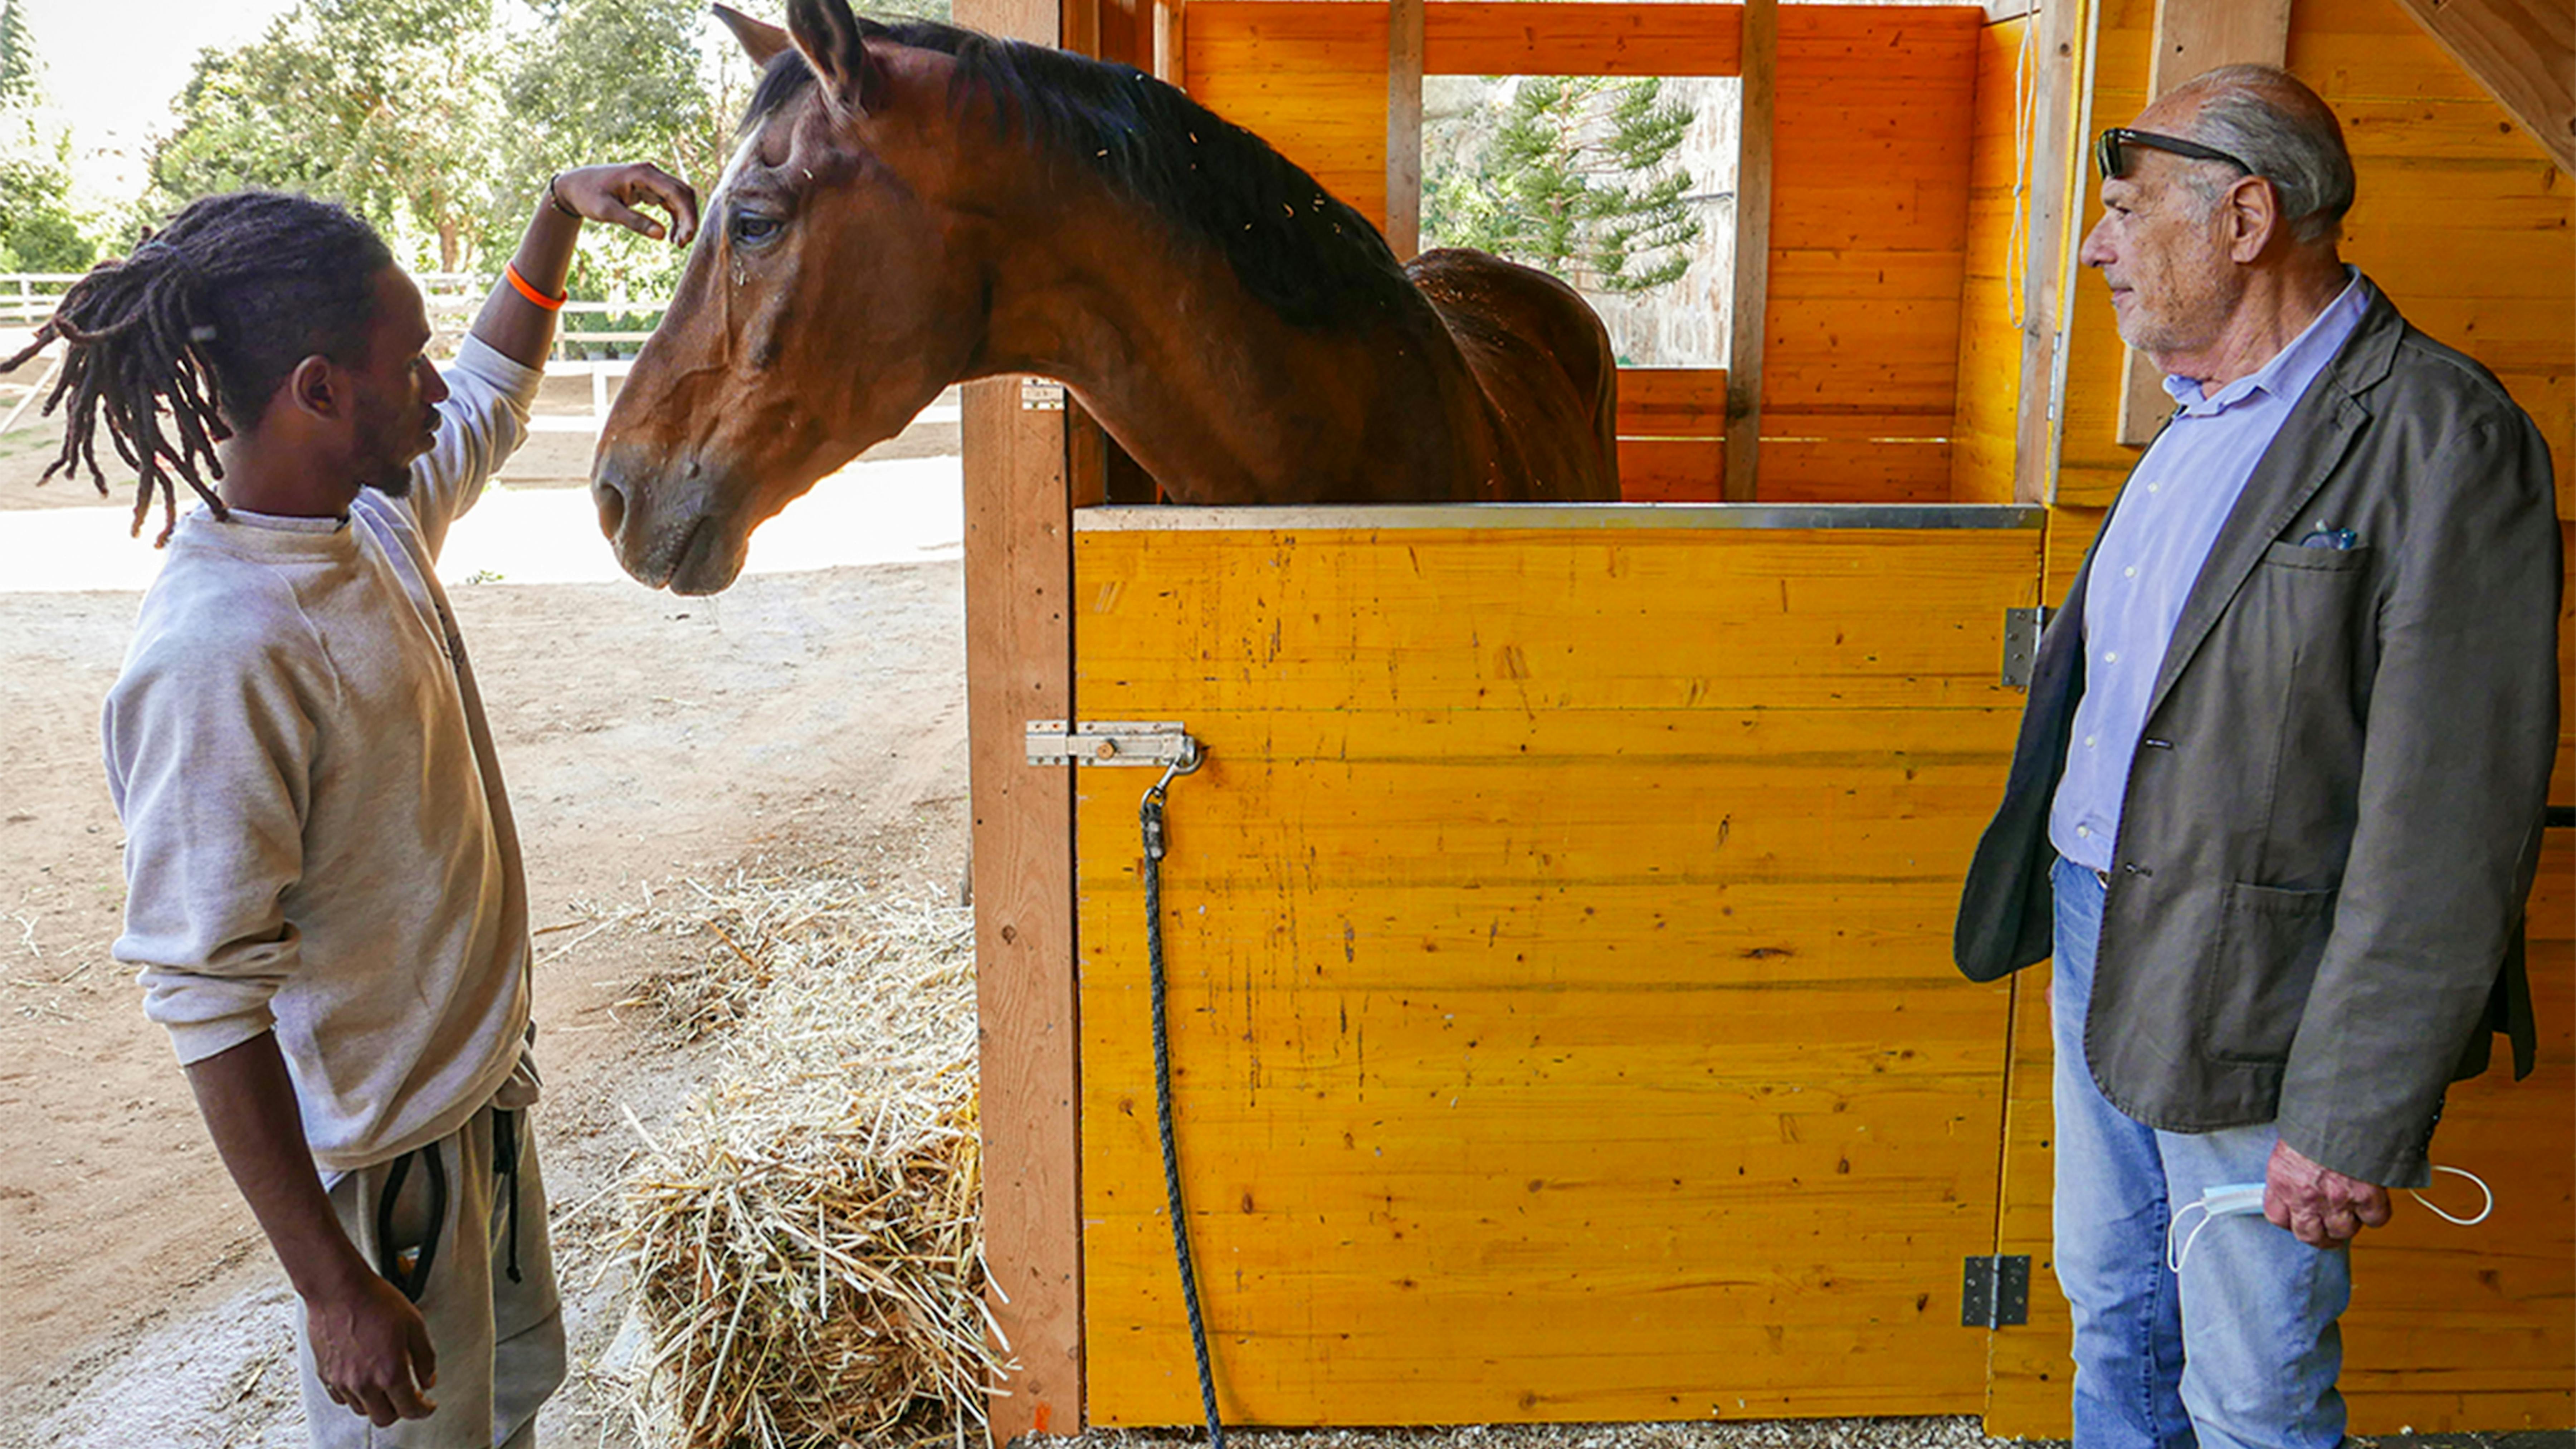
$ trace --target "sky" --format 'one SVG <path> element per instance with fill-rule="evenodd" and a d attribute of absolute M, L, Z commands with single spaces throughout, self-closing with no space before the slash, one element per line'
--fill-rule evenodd
<path fill-rule="evenodd" d="M 167 125 L 168 102 L 185 83 L 198 50 L 208 46 L 232 46 L 255 38 L 294 0 L 21 0 L 23 14 L 45 66 L 45 84 L 52 106 L 72 128 L 76 185 L 87 200 L 130 197 L 141 186 L 143 142 L 153 128 Z"/>

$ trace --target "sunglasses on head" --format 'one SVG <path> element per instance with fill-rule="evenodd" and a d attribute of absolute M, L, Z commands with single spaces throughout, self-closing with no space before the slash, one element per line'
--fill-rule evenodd
<path fill-rule="evenodd" d="M 2152 149 L 2192 159 L 2225 162 L 2250 177 L 2254 169 L 2238 158 L 2223 151 L 2181 138 L 2124 128 L 2112 128 L 2100 133 L 2095 146 L 2095 162 L 2103 180 L 2123 178 L 2134 163 L 2133 150 Z"/>

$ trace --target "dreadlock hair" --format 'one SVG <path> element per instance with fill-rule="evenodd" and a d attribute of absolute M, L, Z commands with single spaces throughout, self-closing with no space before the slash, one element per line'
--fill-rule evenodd
<path fill-rule="evenodd" d="M 374 308 L 374 277 L 394 262 L 389 249 L 366 222 L 339 205 L 283 192 L 243 191 L 203 198 L 185 207 L 123 259 L 101 263 L 72 285 L 30 346 L 0 364 L 3 373 L 26 361 L 59 336 L 68 352 L 43 412 L 50 415 L 69 398 L 62 449 L 39 481 L 86 466 L 102 496 L 109 491 L 94 445 L 102 414 L 116 453 L 140 476 L 132 530 L 138 537 L 156 491 L 164 504 L 165 524 L 155 546 L 165 545 L 176 525 L 174 475 L 185 480 L 219 520 L 228 514 L 207 481 L 223 477 L 215 445 L 255 425 L 275 391 L 303 358 L 317 353 L 354 362 L 362 359 Z"/>

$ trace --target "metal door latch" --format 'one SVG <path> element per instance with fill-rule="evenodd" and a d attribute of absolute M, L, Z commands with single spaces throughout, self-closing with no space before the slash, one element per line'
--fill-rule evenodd
<path fill-rule="evenodd" d="M 1180 774 L 1194 770 L 1203 753 L 1199 744 L 1178 721 L 1091 721 L 1040 720 L 1027 722 L 1025 740 L 1027 763 L 1034 765 L 1078 764 L 1175 768 Z"/>

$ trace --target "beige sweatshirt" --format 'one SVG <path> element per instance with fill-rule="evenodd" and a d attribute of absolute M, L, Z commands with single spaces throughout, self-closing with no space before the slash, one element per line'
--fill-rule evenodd
<path fill-rule="evenodd" d="M 111 792 L 126 828 L 128 903 L 115 958 L 138 967 L 148 1016 L 168 1028 L 182 1063 L 198 1062 L 273 1029 L 292 1076 L 316 1163 L 329 1175 L 384 1161 L 453 1132 L 512 1075 L 529 1024 L 527 903 L 519 847 L 478 691 L 433 563 L 449 528 L 522 439 L 538 376 L 471 338 L 445 375 L 450 388 L 435 449 L 415 463 L 407 499 L 365 490 L 345 520 L 192 513 L 181 520 L 104 710 L 103 744 Z"/>

